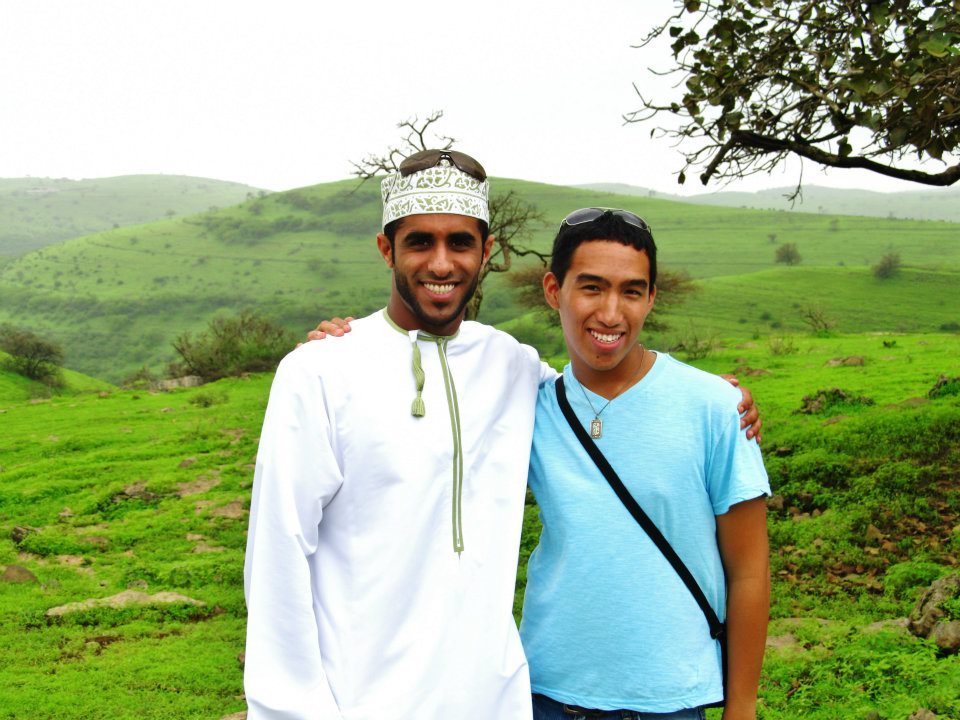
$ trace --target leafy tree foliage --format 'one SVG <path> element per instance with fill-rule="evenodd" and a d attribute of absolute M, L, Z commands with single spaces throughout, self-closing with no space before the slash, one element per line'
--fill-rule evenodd
<path fill-rule="evenodd" d="M 701 168 L 700 181 L 736 178 L 771 170 L 791 153 L 829 167 L 861 168 L 896 178 L 933 185 L 951 185 L 960 178 L 960 4 L 952 0 L 677 0 L 677 12 L 649 33 L 643 44 L 669 36 L 675 65 L 667 74 L 681 74 L 682 98 L 665 104 L 640 96 L 642 108 L 626 116 L 628 122 L 644 121 L 664 112 L 681 118 L 681 126 L 660 130 L 691 145 L 679 182 L 684 182 L 687 169 Z M 908 156 L 936 167 L 932 172 L 911 168 Z"/>
<path fill-rule="evenodd" d="M 280 359 L 294 347 L 295 340 L 291 334 L 271 321 L 249 311 L 244 311 L 233 317 L 216 317 L 209 324 L 207 329 L 194 337 L 188 332 L 183 333 L 172 344 L 182 361 L 171 366 L 171 373 L 177 375 L 197 375 L 209 381 L 229 376 L 236 376 L 246 372 L 261 372 L 274 370 Z"/>
<path fill-rule="evenodd" d="M 802 259 L 797 247 L 795 243 L 785 243 L 777 247 L 775 254 L 775 262 L 785 264 L 790 266 L 799 264 Z"/>
<path fill-rule="evenodd" d="M 64 359 L 64 353 L 59 345 L 25 329 L 5 325 L 0 327 L 0 348 L 10 356 L 4 364 L 7 369 L 30 379 L 44 383 L 52 387 L 57 387 L 63 384 L 60 367 Z"/>
<path fill-rule="evenodd" d="M 483 299 L 483 282 L 490 272 L 507 272 L 511 269 L 514 257 L 534 255 L 544 263 L 549 256 L 532 248 L 528 244 L 536 227 L 545 225 L 546 221 L 542 213 L 535 205 L 524 200 L 512 190 L 507 192 L 491 194 L 489 202 L 489 231 L 495 238 L 495 244 L 489 262 L 482 268 L 476 292 L 466 308 L 466 319 L 474 319 L 478 316 Z M 417 117 L 400 122 L 397 126 L 405 134 L 398 146 L 389 148 L 384 154 L 372 154 L 357 162 L 353 162 L 354 169 L 353 174 L 363 181 L 374 178 L 378 175 L 396 172 L 404 159 L 417 152 L 428 149 L 450 150 L 457 140 L 449 136 L 437 135 L 435 140 L 429 140 L 433 125 L 443 118 L 443 111 L 434 111 L 422 121 Z"/>

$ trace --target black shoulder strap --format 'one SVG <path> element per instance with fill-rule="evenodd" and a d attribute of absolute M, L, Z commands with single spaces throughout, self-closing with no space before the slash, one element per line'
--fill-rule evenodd
<path fill-rule="evenodd" d="M 556 392 L 559 406 L 574 433 L 626 508 L 655 544 L 669 562 L 684 583 L 704 614 L 710 630 L 711 638 L 723 640 L 725 629 L 692 574 L 660 531 L 629 492 L 603 454 L 588 435 L 573 411 L 566 396 L 562 376 L 556 380 Z"/>

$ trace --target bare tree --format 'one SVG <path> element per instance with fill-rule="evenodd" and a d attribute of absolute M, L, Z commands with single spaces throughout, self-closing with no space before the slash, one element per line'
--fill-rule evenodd
<path fill-rule="evenodd" d="M 379 175 L 396 172 L 401 162 L 407 157 L 417 152 L 428 149 L 450 150 L 457 141 L 451 137 L 435 134 L 435 142 L 428 142 L 428 136 L 431 132 L 431 127 L 443 117 L 443 110 L 433 112 L 422 121 L 416 116 L 398 123 L 397 128 L 405 133 L 399 146 L 388 148 L 382 155 L 370 154 L 358 162 L 352 161 L 354 169 L 352 174 L 364 181 Z"/>
<path fill-rule="evenodd" d="M 489 231 L 495 238 L 495 245 L 489 261 L 481 270 L 477 289 L 466 309 L 466 319 L 474 319 L 478 316 L 483 299 L 483 282 L 490 272 L 502 273 L 511 270 L 514 257 L 533 255 L 545 263 L 550 253 L 543 253 L 527 245 L 537 227 L 545 226 L 546 222 L 542 213 L 535 205 L 524 200 L 513 189 L 506 192 L 491 194 L 489 202 Z M 400 165 L 405 158 L 417 152 L 428 149 L 450 150 L 456 142 L 455 138 L 435 133 L 434 125 L 443 117 L 443 111 L 435 111 L 422 120 L 418 116 L 399 122 L 397 126 L 404 134 L 398 147 L 390 147 L 382 154 L 372 154 L 357 162 L 353 162 L 353 174 L 364 182 L 379 175 L 397 172 Z M 436 139 L 431 141 L 431 135 Z"/>
<path fill-rule="evenodd" d="M 822 335 L 826 335 L 834 328 L 836 324 L 819 305 L 808 305 L 801 308 L 800 312 L 801 320 L 810 327 L 815 334 Z"/>

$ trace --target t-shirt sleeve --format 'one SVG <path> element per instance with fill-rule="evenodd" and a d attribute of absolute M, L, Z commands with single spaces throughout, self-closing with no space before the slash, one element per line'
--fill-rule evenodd
<path fill-rule="evenodd" d="M 719 437 L 708 460 L 707 475 L 708 491 L 715 516 L 729 512 L 731 506 L 741 502 L 770 494 L 770 486 L 759 446 L 755 441 L 746 439 L 746 430 L 739 427 L 740 418 L 734 403 L 728 412 L 722 412 L 716 428 Z"/>

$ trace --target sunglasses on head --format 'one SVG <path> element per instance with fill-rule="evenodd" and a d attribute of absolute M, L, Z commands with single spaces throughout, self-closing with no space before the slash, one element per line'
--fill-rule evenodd
<path fill-rule="evenodd" d="M 452 150 L 425 150 L 412 154 L 399 164 L 399 174 L 404 177 L 436 166 L 445 158 L 461 171 L 480 182 L 486 181 L 487 175 L 482 165 L 474 159 L 464 153 Z"/>
<path fill-rule="evenodd" d="M 576 210 L 567 215 L 561 223 L 561 227 L 565 226 L 574 226 L 592 222 L 597 220 L 607 215 L 615 216 L 621 219 L 625 222 L 648 233 L 650 232 L 649 227 L 645 221 L 637 215 L 629 211 L 620 209 L 599 207 L 590 207 Z"/>

